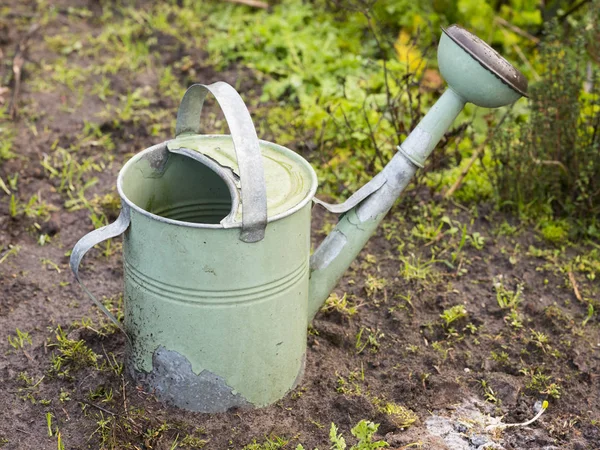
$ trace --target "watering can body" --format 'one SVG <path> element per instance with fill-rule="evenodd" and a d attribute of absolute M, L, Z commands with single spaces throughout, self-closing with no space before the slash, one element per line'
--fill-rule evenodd
<path fill-rule="evenodd" d="M 71 256 L 71 266 L 80 284 L 79 265 L 86 252 L 101 241 L 124 233 L 124 320 L 123 325 L 83 286 L 95 303 L 127 335 L 126 368 L 131 377 L 168 404 L 194 411 L 218 412 L 237 407 L 262 407 L 276 402 L 297 384 L 304 367 L 308 325 L 329 293 L 468 100 L 491 108 L 509 103 L 523 95 L 519 82 L 504 79 L 510 71 L 487 66 L 489 54 L 477 55 L 478 43 L 471 52 L 472 35 L 459 28 L 447 31 L 439 46 L 451 57 L 439 59 L 442 74 L 454 80 L 449 89 L 405 141 L 383 171 L 341 205 L 331 205 L 314 199 L 317 183 L 315 172 L 303 158 L 286 148 L 258 139 L 247 109 L 237 91 L 225 83 L 192 86 L 184 96 L 177 117 L 176 138 L 137 153 L 120 171 L 117 186 L 123 207 L 117 222 L 89 233 L 76 244 Z M 336 213 L 343 213 L 338 224 L 311 257 L 310 252 L 310 211 L 313 200 Z M 209 92 L 217 99 L 229 126 L 231 135 L 200 135 L 199 122 L 205 97 Z M 453 65 L 470 65 L 471 80 L 457 75 Z"/>

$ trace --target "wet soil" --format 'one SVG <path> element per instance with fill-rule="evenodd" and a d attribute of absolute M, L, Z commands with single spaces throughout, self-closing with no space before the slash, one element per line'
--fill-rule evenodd
<path fill-rule="evenodd" d="M 19 43 L 24 57 L 16 117 L 2 119 L 0 127 L 14 129 L 13 158 L 1 161 L 0 176 L 6 183 L 18 173 L 17 185 L 6 187 L 20 203 L 16 214 L 11 214 L 11 196 L 0 190 L 0 447 L 11 449 L 76 449 L 119 448 L 158 449 L 181 448 L 240 449 L 256 440 L 284 438 L 290 442 L 282 448 L 329 448 L 328 431 L 333 421 L 351 443 L 350 429 L 363 418 L 380 424 L 377 436 L 396 448 L 478 448 L 467 425 L 457 431 L 465 438 L 457 444 L 432 429 L 430 417 L 453 417 L 467 401 L 483 405 L 483 415 L 520 423 L 534 416 L 536 402 L 549 400 L 549 408 L 539 420 L 528 427 L 486 433 L 486 439 L 508 449 L 600 449 L 599 324 L 595 313 L 587 321 L 590 301 L 598 300 L 599 280 L 565 263 L 591 251 L 594 244 L 569 245 L 561 250 L 543 241 L 533 229 L 484 205 L 469 208 L 439 199 L 424 189 L 413 189 L 395 206 L 380 229 L 348 271 L 334 293 L 358 306 L 356 315 L 336 308 L 319 313 L 309 329 L 306 370 L 299 386 L 275 405 L 257 410 L 240 409 L 220 414 L 191 413 L 163 405 L 117 370 L 123 360 L 125 340 L 87 300 L 68 269 L 68 252 L 79 238 L 94 228 L 89 207 L 69 207 L 81 183 L 97 180 L 85 193 L 95 211 L 114 221 L 117 211 L 105 195 L 114 200 L 117 171 L 132 154 L 169 138 L 177 104 L 159 93 L 157 67 L 148 66 L 135 73 L 106 75 L 114 94 L 104 100 L 86 91 L 83 96 L 57 82 L 48 91 L 35 88 L 61 54 L 47 40 L 65 31 L 82 38 L 100 33 L 102 27 L 96 2 L 50 2 L 55 12 L 28 36 L 31 27 L 44 13 L 36 2 L 9 1 L 0 20 L 0 87 L 5 87 L 2 103 L 10 102 L 15 88 L 13 64 Z M 168 66 L 188 51 L 193 66 L 178 69 L 177 80 L 183 87 L 193 82 L 230 81 L 250 99 L 259 91 L 257 80 L 242 66 L 216 72 L 200 49 L 191 50 L 165 39 L 158 62 Z M 116 239 L 109 254 L 94 248 L 86 258 L 82 271 L 91 291 L 111 299 L 116 313 L 123 277 L 119 243 Z M 431 220 L 431 205 L 440 206 L 451 221 L 467 225 L 470 233 L 479 233 L 483 245 L 463 245 L 454 259 L 450 245 L 455 237 L 448 233 L 430 240 L 417 238 L 412 229 Z M 152 134 L 149 117 L 123 119 L 118 125 L 103 111 L 137 89 L 143 89 L 151 103 L 145 108 L 164 111 L 165 126 Z M 73 179 L 73 189 L 63 187 L 61 178 L 41 165 L 60 148 L 71 149 L 71 155 L 77 162 L 92 161 L 99 167 Z M 71 342 L 81 341 L 95 353 L 96 364 L 85 358 L 58 366 L 60 328 Z M 509 291 L 523 285 L 516 323 L 497 302 L 498 279 Z M 392 402 L 414 411 L 419 418 L 404 430 L 380 405 Z M 312 239 L 316 245 L 335 218 L 315 207 Z M 87 123 L 92 123 L 115 144 L 104 148 L 99 141 L 80 145 Z M 44 201 L 49 214 L 26 213 L 23 208 L 35 194 Z M 440 315 L 455 305 L 464 305 L 467 314 L 448 325 Z M 68 65 L 83 66 L 96 63 L 92 56 L 69 52 Z M 506 236 L 497 231 L 503 222 L 516 226 L 516 233 Z M 102 76 L 92 73 L 82 85 L 84 90 Z M 78 14 L 71 8 L 85 8 L 93 14 Z M 29 335 L 18 343 L 17 329 Z M 533 374 L 546 375 L 533 385 Z"/>

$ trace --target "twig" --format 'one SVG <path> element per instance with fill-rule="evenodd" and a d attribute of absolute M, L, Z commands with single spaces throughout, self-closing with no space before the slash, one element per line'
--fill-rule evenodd
<path fill-rule="evenodd" d="M 575 12 L 591 0 L 583 0 L 571 7 L 570 9 L 563 13 L 557 16 L 558 21 L 563 21 L 564 19 L 570 15 Z"/>
<path fill-rule="evenodd" d="M 517 34 L 530 40 L 537 45 L 540 41 L 540 39 L 532 35 L 526 31 L 512 24 L 501 17 L 497 16 L 493 19 L 503 26 L 510 29 Z"/>
<path fill-rule="evenodd" d="M 114 416 L 119 416 L 119 414 L 115 413 L 100 406 L 87 401 L 82 399 L 78 399 L 77 401 L 98 409 L 106 413 L 110 414 Z"/>
<path fill-rule="evenodd" d="M 579 302 L 583 302 L 583 299 L 579 291 L 577 283 L 573 272 L 569 270 L 568 275 L 571 284 L 573 288 L 574 293 L 576 297 Z"/>
<path fill-rule="evenodd" d="M 40 25 L 38 24 L 33 24 L 29 29 L 25 35 L 17 45 L 13 59 L 12 68 L 14 81 L 12 94 L 8 109 L 11 119 L 15 120 L 17 113 L 17 101 L 20 90 L 22 72 L 22 68 L 25 61 L 25 56 L 27 49 L 27 44 L 30 37 L 39 29 Z"/>
<path fill-rule="evenodd" d="M 524 64 L 528 67 L 531 72 L 536 80 L 540 82 L 541 78 L 530 62 L 526 57 L 525 55 L 519 46 L 515 43 L 513 47 L 515 51 Z"/>
<path fill-rule="evenodd" d="M 234 3 L 241 4 L 252 7 L 263 9 L 267 9 L 269 8 L 269 4 L 268 3 L 257 0 L 223 0 L 230 3 Z"/>
<path fill-rule="evenodd" d="M 481 145 L 476 149 L 468 163 L 461 173 L 459 177 L 455 182 L 448 190 L 444 195 L 444 199 L 449 199 L 460 186 L 473 165 L 485 147 L 493 137 L 504 121 L 510 112 L 512 106 L 503 116 L 497 125 L 488 135 Z"/>

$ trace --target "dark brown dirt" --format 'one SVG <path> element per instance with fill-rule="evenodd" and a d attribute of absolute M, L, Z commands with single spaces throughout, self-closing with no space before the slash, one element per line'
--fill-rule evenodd
<path fill-rule="evenodd" d="M 470 210 L 431 197 L 427 191 L 413 189 L 402 203 L 396 206 L 335 291 L 340 297 L 346 292 L 352 304 L 361 305 L 353 318 L 337 311 L 319 313 L 310 330 L 306 372 L 298 388 L 275 405 L 258 410 L 206 415 L 186 412 L 159 404 L 154 397 L 115 372 L 88 367 L 72 368 L 71 376 L 61 377 L 52 371 L 52 356 L 56 354 L 56 330 L 59 326 L 74 340 L 82 339 L 104 362 L 112 352 L 118 362 L 123 360 L 124 338 L 120 333 L 95 333 L 105 320 L 85 298 L 68 268 L 68 252 L 81 236 L 93 229 L 88 209 L 66 210 L 68 195 L 39 163 L 58 146 L 68 148 L 79 140 L 86 120 L 94 123 L 115 142 L 113 151 L 91 145 L 82 147 L 73 155 L 80 161 L 98 155 L 111 157 L 101 171 L 85 174 L 80 182 L 96 177 L 99 181 L 85 193 L 90 199 L 114 192 L 118 170 L 132 154 L 168 138 L 172 130 L 167 126 L 156 137 L 148 133 L 147 119 L 124 121 L 117 127 L 101 112 L 119 96 L 150 85 L 153 91 L 149 108 L 169 112 L 162 120 L 173 120 L 177 105 L 157 92 L 157 75 L 152 66 L 134 74 L 109 76 L 115 95 L 105 102 L 89 94 L 81 104 L 63 84 L 41 94 L 32 88 L 57 57 L 44 39 L 73 24 L 66 7 L 83 5 L 96 12 L 95 2 L 55 2 L 56 15 L 29 38 L 16 119 L 0 120 L 0 126 L 16 130 L 13 151 L 17 157 L 1 163 L 0 176 L 5 181 L 18 172 L 17 198 L 24 203 L 36 193 L 54 209 L 47 218 L 10 215 L 10 197 L 0 192 L 0 259 L 12 245 L 21 247 L 16 255 L 7 257 L 0 266 L 0 447 L 12 449 L 57 449 L 56 428 L 66 449 L 102 448 L 102 437 L 115 448 L 166 449 L 190 435 L 206 442 L 205 449 L 238 449 L 271 435 L 291 439 L 286 448 L 327 448 L 329 425 L 334 421 L 350 442 L 349 429 L 363 418 L 381 424 L 377 434 L 397 449 L 415 442 L 428 449 L 453 448 L 429 433 L 424 422 L 433 414 L 447 416 L 468 397 L 486 401 L 483 379 L 493 392 L 492 414 L 512 423 L 531 419 L 535 401 L 548 399 L 551 405 L 541 419 L 528 428 L 508 429 L 497 438 L 506 449 L 600 449 L 599 324 L 595 315 L 583 326 L 588 306 L 577 298 L 564 263 L 591 250 L 585 246 L 571 246 L 556 255 L 556 265 L 527 251 L 531 247 L 552 250 L 534 231 L 482 205 Z M 428 206 L 436 202 L 446 208 L 444 213 L 486 239 L 482 251 L 466 244 L 459 259 L 466 274 L 444 264 L 443 248 L 450 239 L 447 235 L 435 242 L 416 239 L 410 232 Z M 7 102 L 14 87 L 11 62 L 17 45 L 40 12 L 33 2 L 9 1 L 8 13 L 0 21 L 0 87 L 8 86 Z M 86 259 L 84 271 L 90 290 L 113 299 L 121 292 L 123 274 L 118 246 L 108 258 L 95 249 Z M 192 76 L 189 71 L 178 73 L 180 83 L 244 80 L 238 88 L 250 98 L 258 89 L 248 71 L 237 67 L 220 74 L 210 67 L 202 52 L 196 51 Z M 492 283 L 500 275 L 508 289 L 524 284 L 520 313 L 523 328 L 512 327 L 497 302 Z M 414 411 L 420 419 L 407 431 L 399 430 L 389 416 L 377 409 L 378 400 L 394 402 Z M 558 399 L 526 386 L 532 377 L 523 372 L 537 368 L 561 387 Z M 404 278 L 402 256 L 428 262 L 434 249 L 437 257 L 424 279 Z M 580 295 L 598 300 L 599 283 L 573 270 Z M 77 21 L 72 33 L 97 36 L 102 26 L 94 15 Z M 469 314 L 446 328 L 440 316 L 444 310 L 462 303 Z M 165 40 L 160 62 L 168 65 L 181 58 L 179 45 Z M 324 237 L 319 230 L 334 219 L 315 207 L 313 233 L 315 243 Z M 7 338 L 16 336 L 16 329 L 29 333 L 33 344 L 14 349 Z M 498 226 L 505 220 L 519 226 L 519 232 L 511 237 L 497 235 Z M 371 332 L 379 343 L 357 350 L 357 334 L 363 328 L 363 342 Z M 95 64 L 91 57 L 73 54 L 70 65 Z M 531 329 L 546 334 L 548 344 L 535 345 Z M 100 390 L 113 393 L 109 400 L 89 395 Z M 52 414 L 53 437 L 48 434 L 47 413 Z M 39 234 L 50 235 L 50 242 L 39 246 Z M 92 318 L 93 326 L 82 328 L 82 318 Z M 114 220 L 115 212 L 105 207 L 106 216 Z"/>

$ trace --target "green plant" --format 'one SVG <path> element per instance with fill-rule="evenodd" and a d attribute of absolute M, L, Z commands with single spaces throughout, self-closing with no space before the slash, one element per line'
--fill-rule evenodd
<path fill-rule="evenodd" d="M 381 440 L 373 442 L 373 437 L 380 425 L 362 419 L 351 431 L 352 435 L 359 440 L 356 444 L 349 448 L 349 450 L 374 450 L 390 446 L 386 442 Z M 338 434 L 338 429 L 334 423 L 332 423 L 330 428 L 329 437 L 331 444 L 330 450 L 345 450 L 348 448 L 345 440 L 342 434 Z M 298 445 L 295 450 L 304 450 L 303 445 Z"/>
<path fill-rule="evenodd" d="M 347 292 L 340 298 L 334 291 L 327 299 L 321 309 L 321 311 L 328 312 L 336 311 L 343 315 L 350 317 L 354 316 L 358 311 L 358 306 L 353 304 L 349 303 L 347 297 Z"/>
<path fill-rule="evenodd" d="M 411 410 L 401 405 L 391 402 L 386 402 L 378 406 L 378 409 L 382 412 L 388 415 L 390 419 L 395 426 L 401 429 L 406 429 L 413 425 L 418 419 L 418 416 Z"/>
<path fill-rule="evenodd" d="M 23 349 L 26 343 L 32 346 L 32 342 L 31 338 L 27 332 L 22 332 L 16 327 L 16 337 L 8 336 L 8 341 L 11 346 L 16 349 Z"/>
<path fill-rule="evenodd" d="M 242 450 L 275 450 L 283 448 L 289 443 L 289 439 L 287 439 L 277 436 L 270 436 L 272 437 L 267 437 L 265 441 L 260 445 L 255 439 L 251 444 L 246 445 Z"/>
<path fill-rule="evenodd" d="M 468 316 L 468 313 L 464 305 L 456 305 L 443 311 L 443 313 L 439 315 L 444 321 L 445 327 L 447 328 L 454 322 Z"/>
<path fill-rule="evenodd" d="M 371 352 L 375 353 L 379 350 L 380 344 L 379 340 L 385 336 L 382 332 L 365 327 L 361 327 L 359 331 L 356 336 L 355 348 L 358 354 L 362 353 L 368 346 Z M 368 332 L 368 336 L 363 341 L 363 335 L 365 330 L 369 331 Z"/>
<path fill-rule="evenodd" d="M 484 394 L 486 401 L 493 403 L 499 403 L 499 400 L 496 394 L 492 388 L 486 380 L 483 379 L 479 381 L 484 392 Z"/>
<path fill-rule="evenodd" d="M 531 369 L 525 368 L 520 370 L 521 373 L 530 378 L 526 384 L 526 388 L 557 399 L 560 398 L 562 388 L 556 382 L 552 381 L 552 377 L 544 374 L 540 368 Z"/>
<path fill-rule="evenodd" d="M 52 371 L 60 376 L 67 376 L 72 372 L 88 366 L 98 368 L 98 355 L 89 348 L 83 340 L 70 340 L 59 325 L 55 332 L 55 337 L 57 342 L 49 345 L 56 347 L 59 352 L 53 354 L 51 359 L 52 363 Z"/>
<path fill-rule="evenodd" d="M 541 81 L 530 86 L 530 120 L 516 122 L 511 128 L 507 128 L 492 141 L 493 158 L 497 163 L 491 166 L 490 175 L 497 193 L 499 206 L 528 216 L 545 217 L 550 219 L 542 229 L 544 237 L 553 242 L 561 242 L 566 238 L 569 227 L 563 222 L 552 222 L 558 217 L 568 220 L 578 219 L 584 224 L 592 223 L 600 210 L 600 122 L 600 72 L 594 64 L 587 65 L 586 39 L 591 44 L 594 39 L 593 33 L 578 33 L 573 37 L 565 36 L 560 25 L 550 24 L 541 47 Z M 579 26 L 595 29 L 600 19 L 591 11 Z M 591 79 L 585 68 L 592 71 L 591 84 L 585 84 L 586 79 Z M 599 3 L 595 0 L 591 8 L 598 8 Z M 587 225 L 577 231 L 586 233 Z"/>
<path fill-rule="evenodd" d="M 524 288 L 523 284 L 519 283 L 514 291 L 507 289 L 504 285 L 501 277 L 497 277 L 494 281 L 493 287 L 496 293 L 496 298 L 498 305 L 501 309 L 511 309 L 513 310 L 517 308 L 521 301 L 521 296 Z"/>

